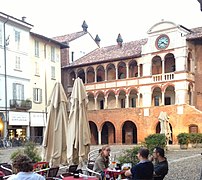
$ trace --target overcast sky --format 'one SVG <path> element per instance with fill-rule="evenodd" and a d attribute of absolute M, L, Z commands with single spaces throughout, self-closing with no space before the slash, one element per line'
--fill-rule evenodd
<path fill-rule="evenodd" d="M 202 13 L 200 10 L 200 5 L 197 0 L 0 0 L 0 11 L 20 19 L 23 16 L 27 17 L 26 21 L 35 26 L 31 31 L 48 37 L 52 37 L 66 34 L 80 31 L 82 30 L 81 26 L 84 20 L 85 20 L 88 26 L 88 30 L 94 38 L 98 34 L 101 40 L 101 46 L 116 45 L 116 38 L 120 32 L 124 42 L 127 42 L 147 37 L 147 32 L 151 26 L 163 19 L 182 25 L 188 28 L 201 27 L 202 25 Z"/>

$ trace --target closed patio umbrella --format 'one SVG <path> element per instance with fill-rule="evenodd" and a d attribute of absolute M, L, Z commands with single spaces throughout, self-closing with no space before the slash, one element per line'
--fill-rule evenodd
<path fill-rule="evenodd" d="M 42 158 L 44 161 L 48 161 L 51 167 L 54 166 L 58 166 L 61 164 L 66 164 L 67 162 L 67 128 L 68 117 L 67 110 L 67 98 L 62 85 L 61 83 L 57 82 L 54 87 L 51 95 L 48 102 L 48 112 L 47 123 L 44 137 L 43 141 L 43 145 Z"/>
<path fill-rule="evenodd" d="M 86 159 L 87 161 L 87 156 L 90 150 L 91 138 L 89 123 L 87 117 L 87 105 L 88 101 L 86 91 L 83 83 L 81 79 L 78 77 L 75 81 L 73 86 L 72 93 L 70 99 L 70 111 L 68 125 L 68 133 L 67 131 L 68 137 L 67 158 L 69 163 L 72 164 L 82 164 Z"/>
<path fill-rule="evenodd" d="M 159 116 L 158 118 L 160 122 L 160 134 L 165 134 L 167 143 L 168 145 L 169 141 L 172 141 L 171 135 L 171 131 L 169 121 L 169 117 L 166 112 L 161 111 Z"/>

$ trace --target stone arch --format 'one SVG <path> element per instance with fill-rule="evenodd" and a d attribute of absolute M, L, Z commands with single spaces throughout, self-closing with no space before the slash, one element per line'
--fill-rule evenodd
<path fill-rule="evenodd" d="M 119 62 L 118 65 L 118 79 L 125 79 L 126 77 L 126 66 L 125 62 Z"/>
<path fill-rule="evenodd" d="M 187 71 L 192 72 L 192 63 L 193 65 L 192 53 L 190 52 L 188 52 L 187 63 Z"/>
<path fill-rule="evenodd" d="M 130 79 L 132 77 L 138 77 L 138 65 L 136 60 L 131 60 L 129 63 L 129 75 Z"/>
<path fill-rule="evenodd" d="M 97 126 L 93 121 L 89 121 L 89 123 L 91 134 L 91 144 L 93 145 L 97 145 L 98 143 L 98 130 Z"/>
<path fill-rule="evenodd" d="M 100 91 L 96 93 L 97 97 L 97 104 L 98 108 L 97 106 L 98 110 L 100 109 L 104 109 L 105 99 L 105 97 L 104 92 Z"/>
<path fill-rule="evenodd" d="M 86 72 L 87 74 L 87 83 L 91 83 L 95 82 L 95 75 L 94 68 L 92 67 L 88 67 Z"/>
<path fill-rule="evenodd" d="M 173 144 L 173 129 L 171 123 L 169 123 L 170 128 L 171 132 L 171 141 L 170 139 L 168 143 L 170 144 Z M 160 123 L 159 121 L 156 125 L 156 134 L 160 134 L 161 128 L 160 127 Z"/>
<path fill-rule="evenodd" d="M 96 68 L 97 74 L 97 78 L 96 76 L 97 82 L 105 81 L 105 70 L 103 66 L 101 65 L 100 65 Z"/>
<path fill-rule="evenodd" d="M 175 71 L 175 58 L 173 54 L 171 53 L 169 53 L 165 55 L 164 60 L 164 62 L 165 66 L 164 64 L 165 69 L 164 72 L 166 73 L 170 73 Z"/>
<path fill-rule="evenodd" d="M 138 93 L 136 88 L 132 89 L 131 88 L 128 94 L 129 94 L 129 107 L 137 107 L 138 103 Z"/>
<path fill-rule="evenodd" d="M 115 80 L 116 78 L 116 70 L 115 65 L 111 63 L 112 64 L 108 64 L 106 70 L 107 68 L 107 80 Z"/>
<path fill-rule="evenodd" d="M 107 101 L 107 105 L 108 109 L 112 109 L 116 107 L 116 101 L 115 92 L 113 90 L 109 90 L 107 93 L 107 98 L 108 96 Z"/>
<path fill-rule="evenodd" d="M 123 123 L 122 128 L 122 143 L 125 144 L 137 144 L 137 128 L 134 122 L 130 120 L 127 120 Z"/>
<path fill-rule="evenodd" d="M 88 110 L 94 110 L 95 109 L 95 105 L 94 94 L 91 92 L 89 92 L 88 95 L 88 102 L 87 107 L 88 105 Z"/>
<path fill-rule="evenodd" d="M 175 89 L 174 85 L 168 85 L 165 89 L 165 96 L 164 103 L 165 101 L 164 105 L 171 105 L 175 104 Z"/>
<path fill-rule="evenodd" d="M 108 121 L 104 122 L 104 123 L 102 127 L 101 134 L 101 144 L 112 144 L 116 143 L 115 140 L 116 139 L 115 128 L 113 124 L 109 121 Z"/>
<path fill-rule="evenodd" d="M 84 69 L 80 68 L 77 73 L 77 77 L 81 78 L 84 84 L 85 82 L 85 73 Z"/>
<path fill-rule="evenodd" d="M 187 94 L 188 92 L 187 100 L 187 104 L 192 105 L 193 105 L 193 94 L 194 92 L 193 88 L 194 88 L 192 83 L 190 82 L 188 85 L 188 89 Z"/>
<path fill-rule="evenodd" d="M 118 94 L 118 108 L 125 108 L 126 104 L 125 102 L 126 100 L 126 91 L 122 89 L 120 90 L 119 90 L 117 94 Z"/>
<path fill-rule="evenodd" d="M 162 102 L 162 92 L 161 87 L 157 86 L 153 86 L 155 87 L 152 87 L 152 102 L 153 106 L 160 106 Z"/>
<path fill-rule="evenodd" d="M 75 78 L 76 80 L 76 75 L 74 70 L 73 70 L 70 72 L 68 78 L 69 76 L 69 82 L 68 80 L 69 83 L 68 84 L 70 87 L 73 86 L 74 82 Z"/>
<path fill-rule="evenodd" d="M 162 74 L 162 61 L 160 56 L 154 56 L 152 59 L 152 75 Z"/>

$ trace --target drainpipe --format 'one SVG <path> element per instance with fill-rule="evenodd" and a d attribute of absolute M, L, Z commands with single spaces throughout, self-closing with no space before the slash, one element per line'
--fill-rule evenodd
<path fill-rule="evenodd" d="M 4 132 L 4 138 L 7 138 L 8 132 L 8 127 L 7 129 L 8 124 L 7 119 L 7 71 L 6 56 L 6 48 L 7 44 L 6 39 L 6 31 L 5 29 L 7 21 L 8 23 L 9 17 L 7 17 L 7 20 L 3 23 L 4 33 L 4 60 L 5 76 L 5 117 Z"/>

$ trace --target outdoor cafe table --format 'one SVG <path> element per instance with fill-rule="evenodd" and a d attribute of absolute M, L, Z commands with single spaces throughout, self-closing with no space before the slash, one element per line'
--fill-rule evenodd
<path fill-rule="evenodd" d="M 105 178 L 108 174 L 109 175 L 111 179 L 111 176 L 114 180 L 115 179 L 120 175 L 124 175 L 125 171 L 126 170 L 116 170 L 115 168 L 111 169 L 112 168 L 108 168 L 104 170 L 105 174 Z"/>
<path fill-rule="evenodd" d="M 66 176 L 68 177 L 64 177 L 63 180 L 82 180 L 86 179 L 91 180 L 98 180 L 98 178 L 94 176 L 93 177 L 87 176 L 89 177 L 80 177 L 76 178 L 73 176 Z"/>

